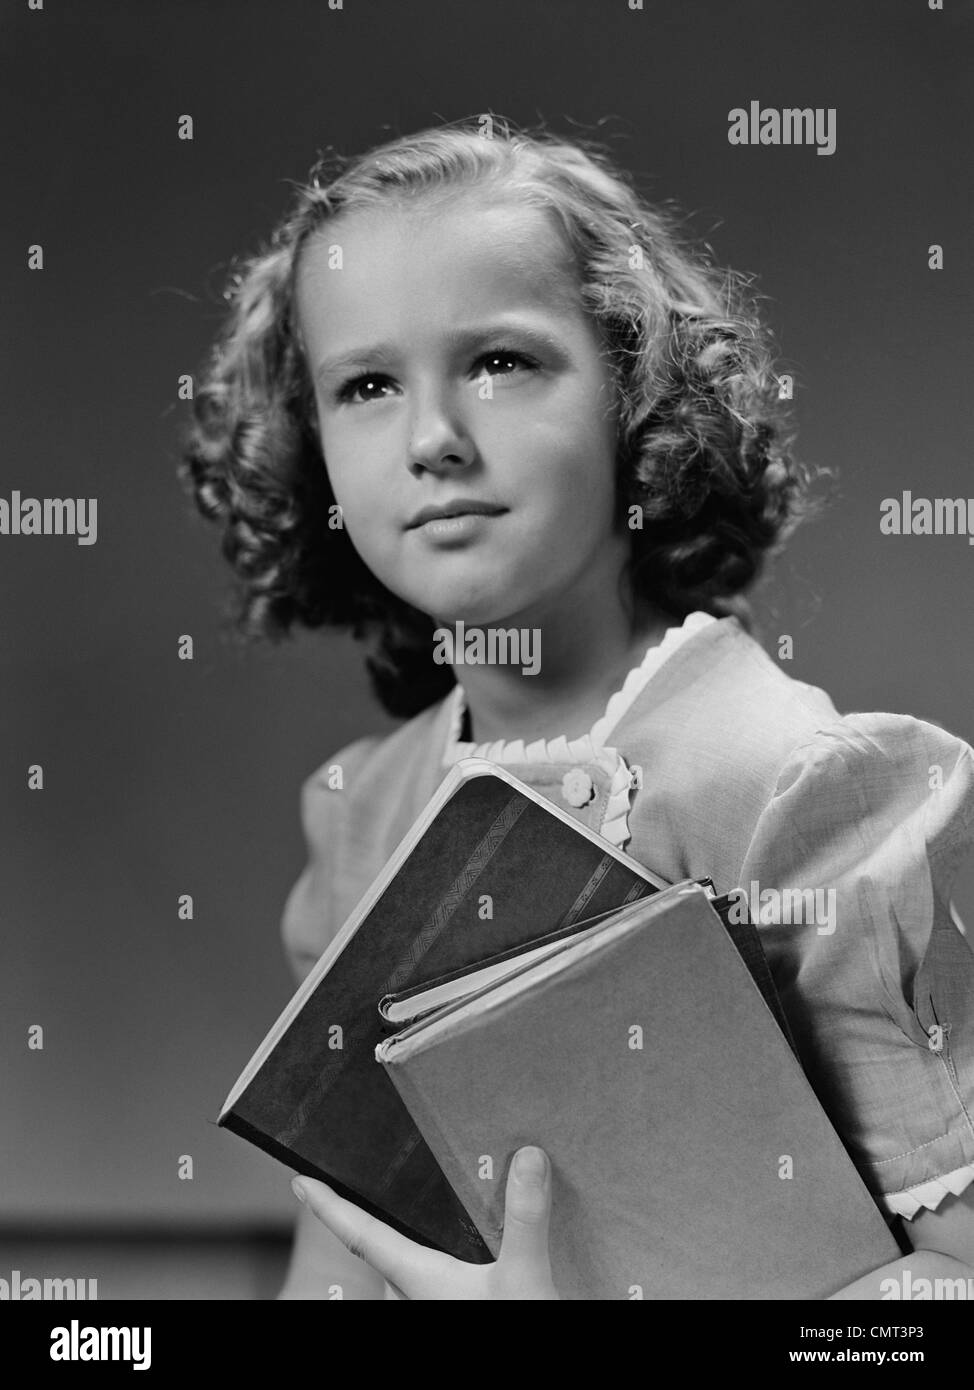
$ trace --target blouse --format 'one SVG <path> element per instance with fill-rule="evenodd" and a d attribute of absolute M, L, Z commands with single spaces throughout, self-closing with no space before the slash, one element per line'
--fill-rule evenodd
<path fill-rule="evenodd" d="M 974 1181 L 974 951 L 950 904 L 950 886 L 974 839 L 974 749 L 941 727 L 903 715 L 880 713 L 839 714 L 824 691 L 787 676 L 735 619 L 697 613 L 650 648 L 585 737 L 475 745 L 462 742 L 462 686 L 388 735 L 358 738 L 327 759 L 304 783 L 300 805 L 309 863 L 287 898 L 282 924 L 284 944 L 296 976 L 302 979 L 369 887 L 459 756 L 488 756 L 670 883 L 711 876 L 719 892 L 742 889 L 759 932 L 806 1074 L 871 1193 L 886 1212 L 909 1218 Z"/>

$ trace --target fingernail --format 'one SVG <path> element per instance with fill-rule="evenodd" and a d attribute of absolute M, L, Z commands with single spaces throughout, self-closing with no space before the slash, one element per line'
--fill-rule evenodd
<path fill-rule="evenodd" d="M 515 1156 L 514 1164 L 516 1177 L 520 1180 L 539 1183 L 546 1179 L 548 1166 L 547 1158 L 543 1150 L 533 1146 L 520 1149 Z"/>
<path fill-rule="evenodd" d="M 296 1177 L 291 1183 L 291 1190 L 301 1203 L 305 1203 L 307 1194 L 305 1189 Z"/>

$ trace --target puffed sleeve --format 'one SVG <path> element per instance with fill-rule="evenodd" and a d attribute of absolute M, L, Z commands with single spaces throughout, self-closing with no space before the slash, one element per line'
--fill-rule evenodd
<path fill-rule="evenodd" d="M 342 865 L 348 798 L 354 785 L 356 771 L 379 740 L 376 736 L 367 736 L 345 746 L 328 759 L 303 782 L 300 799 L 300 816 L 307 854 L 306 867 L 292 888 L 285 903 L 281 924 L 281 935 L 288 962 L 298 982 L 302 981 L 343 923 L 337 919 L 335 884 Z"/>
<path fill-rule="evenodd" d="M 891 1212 L 909 1217 L 974 1181 L 974 949 L 950 912 L 950 887 L 974 840 L 974 753 L 969 745 L 939 727 L 906 716 L 862 713 L 830 722 L 788 757 L 772 796 L 757 822 L 740 873 L 811 1083 L 873 1195 Z"/>

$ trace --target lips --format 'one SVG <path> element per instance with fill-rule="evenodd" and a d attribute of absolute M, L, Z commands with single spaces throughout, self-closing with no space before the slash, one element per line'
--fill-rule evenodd
<path fill-rule="evenodd" d="M 496 515 L 508 510 L 500 505 L 474 499 L 458 499 L 436 506 L 427 506 L 418 511 L 409 522 L 406 529 L 413 529 L 435 519 L 455 517 L 468 514 L 487 515 Z"/>

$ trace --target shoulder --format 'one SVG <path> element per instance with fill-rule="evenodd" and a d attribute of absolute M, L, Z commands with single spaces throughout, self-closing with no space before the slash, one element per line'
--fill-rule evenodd
<path fill-rule="evenodd" d="M 885 831 L 913 820 L 912 829 L 938 851 L 965 836 L 974 821 L 974 751 L 966 741 L 940 726 L 902 713 L 851 713 L 826 722 L 790 750 L 779 771 L 771 801 L 790 814 L 813 800 L 819 819 L 873 821 Z"/>
<path fill-rule="evenodd" d="M 634 804 L 634 837 L 644 832 L 653 853 L 663 833 L 668 843 L 667 863 L 658 869 L 667 877 L 677 873 L 695 877 L 698 863 L 706 858 L 728 875 L 738 870 L 750 830 L 774 794 L 784 766 L 822 730 L 840 717 L 825 691 L 787 676 L 733 617 L 710 622 L 681 645 L 653 675 L 610 737 L 630 764 L 642 768 L 642 789 Z"/>
<path fill-rule="evenodd" d="M 849 841 L 882 833 L 883 824 L 913 817 L 934 856 L 963 841 L 974 814 L 974 755 L 966 742 L 943 728 L 906 715 L 883 713 L 840 714 L 825 690 L 790 676 L 734 618 L 713 621 L 682 645 L 651 679 L 611 737 L 630 764 L 641 766 L 643 787 L 633 805 L 634 852 L 666 876 L 716 871 L 722 880 L 735 881 L 746 859 L 758 853 L 765 865 L 831 847 L 849 853 Z"/>
<path fill-rule="evenodd" d="M 446 701 L 437 702 L 390 733 L 364 736 L 338 749 L 306 778 L 301 789 L 302 821 L 310 851 L 326 847 L 337 820 L 344 823 L 357 838 L 372 838 L 374 828 L 398 818 L 398 808 L 405 805 L 422 807 L 430 799 L 444 771 L 439 765 L 439 744 L 445 731 Z"/>
<path fill-rule="evenodd" d="M 367 735 L 359 738 L 340 748 L 328 757 L 304 779 L 300 791 L 300 817 L 309 854 L 313 857 L 326 855 L 330 847 L 335 818 L 341 815 L 347 804 L 346 790 L 352 794 L 360 786 L 361 774 L 368 769 L 384 740 L 381 735 Z"/>
<path fill-rule="evenodd" d="M 974 751 L 966 741 L 938 725 L 902 713 L 872 712 L 835 716 L 800 740 L 784 756 L 752 832 L 746 856 L 757 877 L 758 864 L 769 881 L 808 874 L 813 864 L 836 885 L 855 872 L 858 896 L 899 885 L 904 894 L 945 893 L 974 841 Z M 908 911 L 904 903 L 901 910 L 916 920 L 916 902 Z"/>
<path fill-rule="evenodd" d="M 907 715 L 879 712 L 840 714 L 825 690 L 789 675 L 733 617 L 710 623 L 680 647 L 653 678 L 618 729 L 621 743 L 660 742 L 660 730 L 686 766 L 689 752 L 707 755 L 696 759 L 712 778 L 723 775 L 752 777 L 771 789 L 783 789 L 803 772 L 847 773 L 882 782 L 918 769 L 963 783 L 971 775 L 971 746 L 944 728 Z"/>
<path fill-rule="evenodd" d="M 300 789 L 300 817 L 307 854 L 307 865 L 287 897 L 281 925 L 283 943 L 291 966 L 300 980 L 305 975 L 376 876 L 424 804 L 430 799 L 444 772 L 438 765 L 436 747 L 446 712 L 444 702 L 438 702 L 389 734 L 369 734 L 340 747 L 306 777 Z"/>
<path fill-rule="evenodd" d="M 719 784 L 729 778 L 747 790 L 749 799 L 767 795 L 787 757 L 840 715 L 824 690 L 789 676 L 734 617 L 711 621 L 677 649 L 651 678 L 611 737 L 636 758 L 644 746 L 654 765 L 675 773 L 680 785 L 692 784 L 695 793 L 701 779 Z"/>
<path fill-rule="evenodd" d="M 964 781 L 970 776 L 973 752 L 969 744 L 942 726 L 905 714 L 875 711 L 840 714 L 824 689 L 793 677 L 753 638 L 731 620 L 732 626 L 726 637 L 722 663 L 711 684 L 708 717 L 713 717 L 718 704 L 717 724 L 731 725 L 738 731 L 758 725 L 766 747 L 766 763 L 780 765 L 779 778 L 794 776 L 799 768 L 817 768 L 834 772 L 840 768 L 871 779 L 891 779 L 914 769 L 938 770 Z"/>

